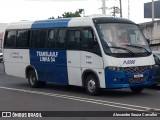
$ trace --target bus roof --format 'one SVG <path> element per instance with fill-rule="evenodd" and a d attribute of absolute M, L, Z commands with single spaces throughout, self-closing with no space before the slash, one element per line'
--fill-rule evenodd
<path fill-rule="evenodd" d="M 68 18 L 64 18 L 52 19 L 44 20 L 28 21 L 23 21 L 9 24 L 6 28 L 7 29 L 29 29 L 33 28 L 31 29 L 46 28 L 58 28 L 71 27 L 88 26 L 92 26 L 94 25 L 93 20 L 96 23 L 123 23 L 136 24 L 131 21 L 123 18 L 118 18 L 103 16 L 90 16 L 86 17 L 82 17 Z"/>

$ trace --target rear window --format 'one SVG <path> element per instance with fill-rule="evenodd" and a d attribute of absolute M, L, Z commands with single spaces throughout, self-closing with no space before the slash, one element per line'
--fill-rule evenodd
<path fill-rule="evenodd" d="M 14 48 L 15 47 L 16 39 L 16 31 L 8 31 L 7 33 L 6 31 L 5 39 L 5 43 L 4 47 L 7 48 Z"/>

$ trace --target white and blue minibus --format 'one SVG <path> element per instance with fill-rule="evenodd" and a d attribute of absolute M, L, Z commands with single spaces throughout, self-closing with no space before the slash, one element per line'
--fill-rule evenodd
<path fill-rule="evenodd" d="M 89 94 L 94 95 L 98 94 L 99 90 L 104 88 L 109 89 L 130 88 L 134 93 L 139 93 L 147 86 L 154 84 L 153 76 L 153 70 L 155 67 L 155 62 L 152 53 L 146 40 L 139 28 L 135 23 L 127 19 L 102 16 L 87 16 L 89 17 L 67 18 L 31 21 L 24 21 L 16 23 L 12 23 L 7 26 L 5 32 L 3 46 L 5 74 L 25 78 L 27 78 L 30 86 L 33 87 L 42 87 L 47 83 L 52 83 L 66 85 L 83 86 Z"/>

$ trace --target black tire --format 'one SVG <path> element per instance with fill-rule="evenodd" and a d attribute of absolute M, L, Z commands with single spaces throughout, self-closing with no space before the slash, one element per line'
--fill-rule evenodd
<path fill-rule="evenodd" d="M 99 88 L 98 81 L 95 76 L 91 74 L 92 75 L 88 75 L 85 80 L 85 88 L 88 94 L 93 95 L 93 96 L 98 95 L 99 91 Z"/>
<path fill-rule="evenodd" d="M 142 92 L 144 88 L 142 87 L 132 87 L 130 88 L 133 93 L 137 94 Z"/>
<path fill-rule="evenodd" d="M 46 84 L 46 82 L 42 81 L 38 81 L 36 75 L 35 71 L 34 70 L 30 70 L 28 74 L 28 82 L 30 86 L 30 87 L 35 88 L 44 87 Z"/>

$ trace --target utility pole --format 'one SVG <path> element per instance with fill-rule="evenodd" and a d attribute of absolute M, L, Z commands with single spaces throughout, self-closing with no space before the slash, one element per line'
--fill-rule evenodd
<path fill-rule="evenodd" d="M 116 12 L 114 11 L 116 11 L 116 7 L 114 5 L 113 8 L 113 16 L 115 17 L 116 16 Z"/>
<path fill-rule="evenodd" d="M 154 13 L 154 0 L 152 0 L 152 23 L 154 20 L 154 16 L 155 18 Z"/>
<path fill-rule="evenodd" d="M 105 0 L 102 0 L 102 14 L 106 14 L 106 11 Z"/>
<path fill-rule="evenodd" d="M 130 0 L 128 0 L 128 19 L 130 19 Z"/>
<path fill-rule="evenodd" d="M 119 7 L 114 6 L 112 7 L 113 11 L 114 12 L 110 12 L 114 14 L 112 14 L 115 18 L 117 13 L 118 14 L 120 10 L 119 11 Z"/>
<path fill-rule="evenodd" d="M 122 17 L 122 4 L 121 0 L 119 0 L 120 8 L 120 17 Z"/>

